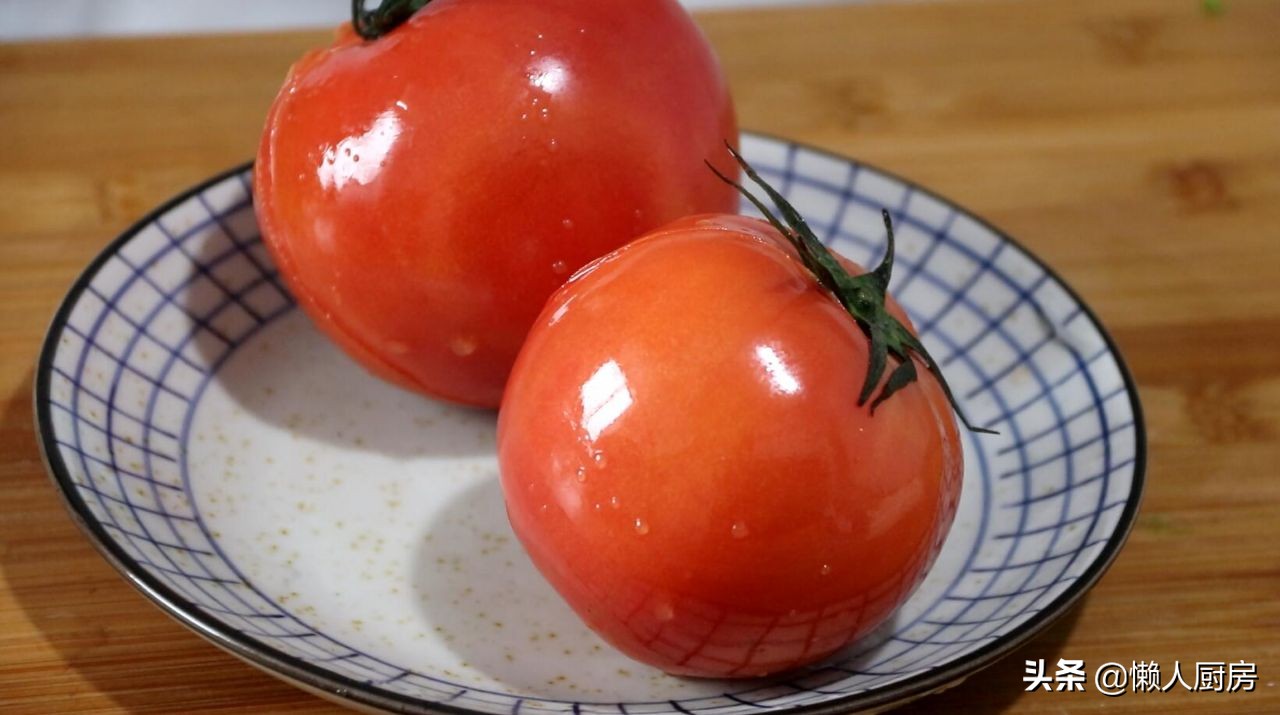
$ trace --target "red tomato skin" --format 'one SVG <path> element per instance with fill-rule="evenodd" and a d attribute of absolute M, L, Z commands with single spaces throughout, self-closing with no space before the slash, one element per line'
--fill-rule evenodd
<path fill-rule="evenodd" d="M 748 677 L 784 671 L 829 655 L 878 626 L 909 596 L 935 558 L 956 511 L 964 465 L 955 422 L 941 386 L 928 374 L 881 405 L 874 415 L 855 404 L 867 366 L 867 341 L 854 321 L 815 281 L 774 229 L 751 218 L 706 216 L 682 220 L 636 241 L 585 268 L 549 300 L 516 363 L 498 421 L 501 481 L 512 527 L 540 571 L 593 630 L 629 656 L 674 674 L 710 677 Z"/>
<path fill-rule="evenodd" d="M 400 385 L 455 402 L 495 408 L 524 335 L 549 296 L 576 269 L 650 229 L 692 212 L 736 210 L 737 196 L 702 165 L 705 157 L 731 172 L 723 142 L 738 138 L 732 104 L 718 62 L 696 26 L 675 0 L 631 2 L 590 0 L 435 0 L 405 23 L 377 41 L 364 42 L 345 25 L 331 48 L 311 52 L 294 66 L 268 115 L 255 168 L 255 198 L 265 242 L 302 307 L 325 332 L 371 371 Z"/>

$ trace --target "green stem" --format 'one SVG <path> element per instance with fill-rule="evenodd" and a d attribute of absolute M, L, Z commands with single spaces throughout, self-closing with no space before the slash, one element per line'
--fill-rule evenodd
<path fill-rule="evenodd" d="M 956 414 L 966 428 L 975 433 L 996 434 L 993 430 L 972 425 L 961 410 L 938 365 L 915 335 L 887 311 L 886 303 L 887 289 L 894 260 L 895 244 L 892 224 L 888 212 L 882 210 L 887 236 L 887 250 L 883 261 L 872 271 L 856 276 L 850 275 L 835 256 L 817 237 L 796 209 L 778 192 L 765 182 L 732 146 L 725 145 L 750 179 L 761 188 L 772 202 L 782 220 L 763 202 L 741 184 L 726 176 L 707 161 L 708 166 L 723 181 L 733 186 L 747 198 L 778 231 L 794 245 L 803 263 L 855 320 L 869 340 L 868 370 L 858 401 L 859 406 L 869 403 L 872 412 L 889 397 L 919 377 L 914 362 L 917 358 L 938 381 Z M 898 362 L 881 386 L 890 355 Z"/>
<path fill-rule="evenodd" d="M 370 10 L 365 9 L 366 0 L 352 0 L 352 24 L 357 33 L 366 40 L 374 40 L 386 34 L 409 18 L 431 0 L 381 0 L 377 8 Z"/>

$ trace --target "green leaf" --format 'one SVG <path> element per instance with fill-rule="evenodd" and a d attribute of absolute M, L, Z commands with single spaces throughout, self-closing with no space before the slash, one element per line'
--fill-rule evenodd
<path fill-rule="evenodd" d="M 886 298 L 895 256 L 895 242 L 891 216 L 882 209 L 887 235 L 886 255 L 874 270 L 858 276 L 850 275 L 831 251 L 818 239 L 798 211 L 782 195 L 766 182 L 734 148 L 726 142 L 728 150 L 749 178 L 764 191 L 776 209 L 776 213 L 742 184 L 727 177 L 707 161 L 708 166 L 721 180 L 734 187 L 795 247 L 803 263 L 853 318 L 869 341 L 868 368 L 858 400 L 860 406 L 870 401 L 871 411 L 919 377 L 914 361 L 919 359 L 940 384 L 950 404 L 965 427 L 975 433 L 996 434 L 993 430 L 973 426 L 961 410 L 938 365 L 919 340 L 886 309 Z M 890 356 L 897 362 L 881 386 Z"/>
<path fill-rule="evenodd" d="M 386 34 L 407 20 L 416 12 L 427 5 L 432 0 L 382 0 L 375 10 L 365 10 L 366 0 L 352 0 L 352 24 L 357 33 L 366 40 L 374 40 Z"/>
<path fill-rule="evenodd" d="M 878 406 L 899 390 L 917 379 L 917 374 L 914 361 L 909 359 L 901 362 L 890 375 L 879 395 L 869 406 L 872 414 Z"/>

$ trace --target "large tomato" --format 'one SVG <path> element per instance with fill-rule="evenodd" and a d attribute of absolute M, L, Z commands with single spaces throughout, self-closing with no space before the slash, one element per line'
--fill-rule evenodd
<path fill-rule="evenodd" d="M 580 266 L 646 231 L 694 211 L 732 211 L 737 205 L 732 189 L 716 181 L 701 163 L 737 134 L 733 110 L 718 62 L 696 26 L 675 0 L 435 0 L 381 38 L 365 41 L 346 25 L 330 48 L 310 53 L 294 66 L 269 113 L 257 160 L 255 196 L 264 238 L 298 301 L 322 329 L 373 372 L 404 386 L 464 404 L 495 407 L 525 334 L 549 295 Z"/>
<path fill-rule="evenodd" d="M 769 224 L 743 217 L 703 216 L 676 221 L 589 265 L 555 294 L 533 328 L 512 373 L 498 425 L 501 478 L 511 524 L 538 568 L 587 624 L 624 653 L 673 673 L 717 677 L 754 676 L 788 669 L 830 654 L 884 621 L 915 587 L 936 555 L 956 511 L 963 461 L 955 422 L 944 386 L 914 354 L 920 375 L 874 407 L 858 404 L 868 373 L 868 335 L 799 258 L 790 242 Z M 886 312 L 908 326 L 902 310 L 889 297 Z M 890 356 L 885 376 L 902 363 Z"/>

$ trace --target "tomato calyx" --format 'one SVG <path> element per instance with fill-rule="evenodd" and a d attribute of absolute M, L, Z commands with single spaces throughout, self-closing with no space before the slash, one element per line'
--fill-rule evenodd
<path fill-rule="evenodd" d="M 745 186 L 722 173 L 707 160 L 706 165 L 723 181 L 734 187 L 756 207 L 770 224 L 795 247 L 803 263 L 857 323 L 869 340 L 869 357 L 867 374 L 857 404 L 863 407 L 870 399 L 870 413 L 894 394 L 918 379 L 916 359 L 936 378 L 957 416 L 968 430 L 975 433 L 994 434 L 999 432 L 971 424 L 959 406 L 939 366 L 919 339 L 886 309 L 886 296 L 894 261 L 895 241 L 891 218 L 887 210 L 881 209 L 887 233 L 886 255 L 875 269 L 857 276 L 851 275 L 817 237 L 799 213 L 784 197 L 765 181 L 737 151 L 726 142 L 727 149 L 749 178 L 762 189 L 773 203 L 782 220 Z M 898 361 L 881 385 L 890 357 Z"/>
<path fill-rule="evenodd" d="M 365 10 L 366 0 L 352 0 L 352 24 L 356 32 L 365 40 L 375 40 L 397 27 L 430 2 L 430 0 L 382 0 L 374 10 Z"/>

